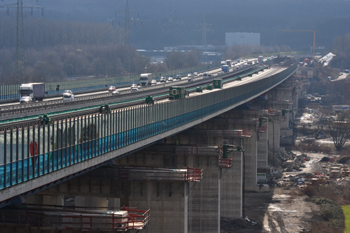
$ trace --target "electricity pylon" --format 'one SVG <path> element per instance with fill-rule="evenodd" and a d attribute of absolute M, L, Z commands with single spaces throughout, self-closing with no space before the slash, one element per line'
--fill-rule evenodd
<path fill-rule="evenodd" d="M 129 45 L 130 43 L 130 22 L 133 22 L 135 26 L 136 23 L 141 23 L 142 25 L 142 21 L 139 18 L 139 12 L 129 10 L 129 0 L 126 0 L 126 7 L 125 11 L 122 10 L 115 12 L 117 18 L 119 14 L 125 13 L 125 15 L 124 19 L 122 19 L 118 20 L 119 24 L 120 24 L 123 20 L 125 24 L 124 27 L 124 33 L 123 42 L 121 42 L 125 45 Z M 130 13 L 135 16 L 130 18 Z"/>
<path fill-rule="evenodd" d="M 122 19 L 118 20 L 120 25 L 120 22 L 124 21 L 125 22 L 124 31 L 123 44 L 127 46 L 130 45 L 130 22 L 134 22 L 134 26 L 137 23 L 141 23 L 142 25 L 142 21 L 139 18 L 139 12 L 135 11 L 130 11 L 129 8 L 129 0 L 126 0 L 126 7 L 125 12 L 123 11 L 117 11 L 115 14 L 117 18 L 118 16 L 118 14 L 125 13 L 125 17 L 122 21 Z M 131 73 L 130 55 L 131 54 L 127 53 L 127 60 L 128 61 L 124 62 L 125 70 Z M 135 18 L 133 17 L 130 18 L 130 13 L 133 15 L 135 15 Z"/>
<path fill-rule="evenodd" d="M 206 17 L 204 13 L 203 16 L 203 23 L 198 25 L 198 27 L 202 27 L 201 31 L 202 33 L 202 43 L 203 47 L 206 47 L 207 45 L 207 32 L 212 31 L 210 28 L 211 24 L 207 24 L 206 21 Z"/>
<path fill-rule="evenodd" d="M 43 14 L 43 7 L 35 6 L 33 5 L 23 4 L 23 0 L 17 0 L 17 3 L 0 6 L 0 8 L 6 8 L 8 13 L 9 13 L 9 9 L 14 8 L 16 8 L 17 12 L 16 23 L 16 71 L 16 80 L 17 82 L 24 81 L 25 76 L 24 72 L 25 64 L 25 54 L 24 39 L 24 35 L 23 14 L 23 9 L 25 8 L 29 8 L 31 9 L 31 13 L 33 16 L 33 10 L 34 8 L 38 8 L 42 10 L 42 16 Z"/>

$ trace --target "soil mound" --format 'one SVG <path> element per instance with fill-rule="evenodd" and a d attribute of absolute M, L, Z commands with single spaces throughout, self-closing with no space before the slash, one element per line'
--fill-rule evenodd
<path fill-rule="evenodd" d="M 319 162 L 329 162 L 330 160 L 331 159 L 327 157 L 323 157 Z"/>
<path fill-rule="evenodd" d="M 350 156 L 345 156 L 343 157 L 342 157 L 336 161 L 339 163 L 346 164 L 350 164 Z"/>

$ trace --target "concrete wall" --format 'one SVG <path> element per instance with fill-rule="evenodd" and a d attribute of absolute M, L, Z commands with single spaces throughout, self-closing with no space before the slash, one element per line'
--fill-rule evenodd
<path fill-rule="evenodd" d="M 269 150 L 278 150 L 278 149 L 280 146 L 280 124 L 279 117 L 274 117 L 272 122 L 271 120 L 268 124 L 269 132 L 268 130 L 269 136 L 268 134 L 269 140 Z"/>
<path fill-rule="evenodd" d="M 268 130 L 269 132 L 268 122 L 266 122 L 262 124 L 262 127 L 266 127 L 264 131 L 258 133 L 257 152 L 257 165 L 258 169 L 261 168 L 267 168 L 268 166 L 268 143 L 269 139 L 268 134 L 269 136 Z"/>
<path fill-rule="evenodd" d="M 199 167 L 203 167 L 204 171 L 203 176 L 203 181 L 196 183 L 190 183 L 189 206 L 189 228 L 190 232 L 209 232 L 207 233 L 216 232 L 220 233 L 220 189 L 221 183 L 220 174 L 220 170 L 218 167 L 218 158 L 200 156 L 198 159 L 199 163 Z"/>
<path fill-rule="evenodd" d="M 143 183 L 143 192 L 141 192 L 140 182 L 130 182 L 129 206 L 139 209 L 151 209 L 151 219 L 147 228 L 141 231 L 147 233 L 166 232 L 173 233 L 188 232 L 188 196 L 189 194 L 188 183 L 182 182 L 161 182 L 149 180 L 144 182 Z"/>
<path fill-rule="evenodd" d="M 239 152 L 235 152 L 233 156 L 233 166 L 229 169 L 222 169 L 221 188 L 221 217 L 232 219 L 242 217 L 242 193 L 243 171 L 243 153 Z"/>
<path fill-rule="evenodd" d="M 236 129 L 251 130 L 251 137 L 246 138 L 242 139 L 244 151 L 245 159 L 245 190 L 255 190 L 257 182 L 257 147 L 258 143 L 257 138 L 258 135 L 256 129 L 258 120 L 258 114 L 261 111 L 241 110 L 233 110 L 221 115 L 220 118 L 214 118 L 216 125 L 220 125 L 220 122 L 226 122 L 226 124 L 222 124 L 220 129 Z"/>

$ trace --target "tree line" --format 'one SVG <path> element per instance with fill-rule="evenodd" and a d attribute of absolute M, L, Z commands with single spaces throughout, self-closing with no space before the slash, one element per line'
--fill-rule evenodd
<path fill-rule="evenodd" d="M 334 38 L 333 45 L 333 49 L 332 51 L 336 56 L 331 60 L 330 65 L 333 67 L 341 69 L 350 69 L 350 34 L 347 34 Z"/>
<path fill-rule="evenodd" d="M 96 45 L 92 46 L 86 45 L 63 45 L 54 47 L 48 47 L 39 49 L 31 48 L 26 50 L 25 71 L 25 78 L 26 82 L 44 82 L 63 81 L 69 78 L 77 78 L 91 76 L 95 78 L 113 77 L 131 74 L 138 74 L 146 72 L 157 73 L 175 69 L 185 68 L 200 65 L 200 53 L 197 51 L 191 51 L 188 53 L 182 53 L 178 52 L 168 53 L 163 63 L 159 64 L 154 64 L 150 63 L 150 58 L 140 55 L 132 46 L 118 45 L 113 44 L 109 45 Z M 21 80 L 15 80 L 15 49 L 2 49 L 0 52 L 0 84 L 12 84 L 24 82 Z"/>

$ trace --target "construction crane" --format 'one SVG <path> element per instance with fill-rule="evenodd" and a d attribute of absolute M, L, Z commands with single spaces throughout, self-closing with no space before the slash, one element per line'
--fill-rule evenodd
<path fill-rule="evenodd" d="M 277 31 L 292 32 L 313 32 L 313 58 L 315 61 L 315 47 L 316 31 L 314 30 L 279 30 Z"/>

